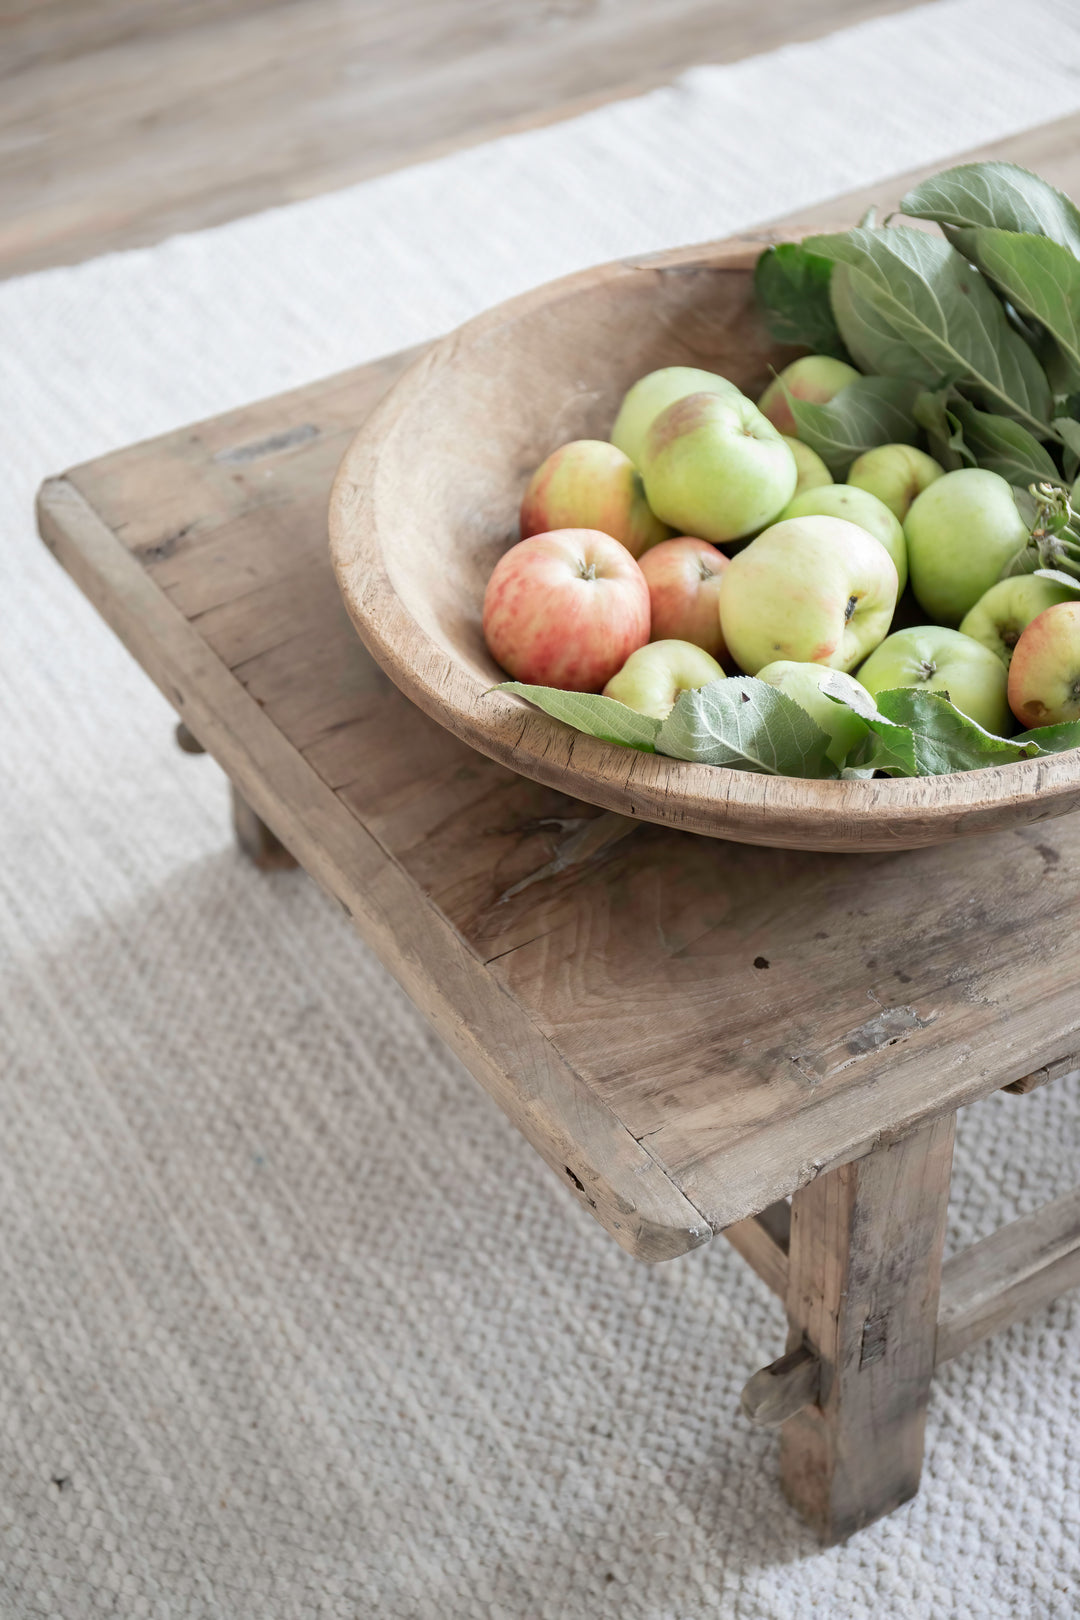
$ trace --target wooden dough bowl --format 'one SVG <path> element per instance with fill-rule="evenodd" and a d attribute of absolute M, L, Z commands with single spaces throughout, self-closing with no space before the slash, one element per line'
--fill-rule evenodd
<path fill-rule="evenodd" d="M 746 238 L 607 265 L 551 283 L 497 307 L 428 348 L 374 411 L 344 458 L 331 498 L 330 527 L 333 561 L 346 604 L 363 642 L 404 693 L 468 744 L 518 772 L 609 810 L 698 833 L 747 843 L 825 851 L 869 851 L 925 845 L 1061 815 L 1080 806 L 1080 749 L 1040 760 L 939 777 L 842 782 L 772 777 L 677 761 L 589 738 L 491 686 L 505 677 L 487 653 L 480 626 L 484 587 L 497 558 L 517 537 L 517 510 L 527 477 L 554 448 L 579 437 L 607 438 L 621 395 L 643 373 L 677 363 L 723 373 L 753 397 L 795 352 L 776 348 L 755 312 L 751 276 L 763 240 Z"/>

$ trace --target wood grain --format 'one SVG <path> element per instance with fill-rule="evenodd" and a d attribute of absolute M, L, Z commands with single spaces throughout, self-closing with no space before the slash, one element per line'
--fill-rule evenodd
<path fill-rule="evenodd" d="M 926 1403 L 934 1366 L 942 1251 L 952 1160 L 954 1117 L 935 1122 L 815 1181 L 793 1199 L 788 1304 L 790 1324 L 789 1354 L 806 1347 L 821 1365 L 818 1401 L 790 1418 L 781 1432 L 781 1478 L 785 1494 L 828 1543 L 840 1541 L 916 1494 L 921 1470 Z"/>
<path fill-rule="evenodd" d="M 779 1201 L 759 1213 L 724 1229 L 723 1235 L 742 1257 L 780 1298 L 786 1298 L 789 1274 L 790 1205 L 785 1201 Z"/>
<path fill-rule="evenodd" d="M 935 1359 L 939 1364 L 953 1358 L 981 1339 L 1033 1313 L 1064 1292 L 1080 1286 L 1080 1189 L 1073 1190 L 1028 1216 L 997 1231 L 945 1263 Z"/>
<path fill-rule="evenodd" d="M 45 485 L 38 502 L 42 535 L 90 599 L 119 633 L 209 752 L 223 764 L 239 792 L 327 891 L 338 900 L 407 992 L 560 1178 L 627 1251 L 649 1260 L 668 1259 L 710 1238 L 710 1229 L 650 1156 L 526 1017 L 373 837 L 318 778 L 265 712 L 208 648 L 206 643 L 71 484 L 59 479 Z"/>
<path fill-rule="evenodd" d="M 633 831 L 558 791 L 522 778 L 471 750 L 407 701 L 362 648 L 341 605 L 325 550 L 326 501 L 334 471 L 357 427 L 409 360 L 399 356 L 94 461 L 45 491 L 41 517 L 48 541 L 264 820 L 358 919 L 367 937 L 570 1186 L 568 1175 L 619 1190 L 595 1200 L 614 1223 L 629 1192 L 618 1155 L 631 1143 L 629 1189 L 662 1178 L 631 1246 L 656 1255 L 736 1224 L 896 1134 L 1080 1051 L 1073 945 L 1080 925 L 1080 818 L 1073 816 L 962 845 L 851 858 L 730 845 L 644 824 Z M 597 1123 L 616 1121 L 617 1154 Z M 201 722 L 191 714 L 191 687 L 200 691 Z M 393 893 L 390 914 L 370 896 Z"/>
<path fill-rule="evenodd" d="M 442 151 L 555 118 L 665 82 L 691 63 L 729 61 L 902 8 L 909 0 L 811 0 L 795 9 L 781 0 L 619 0 L 414 0 L 406 7 L 379 0 L 104 0 L 90 7 L 77 0 L 19 0 L 4 9 L 0 110 L 0 274 L 14 274 L 149 242 L 335 188 Z"/>

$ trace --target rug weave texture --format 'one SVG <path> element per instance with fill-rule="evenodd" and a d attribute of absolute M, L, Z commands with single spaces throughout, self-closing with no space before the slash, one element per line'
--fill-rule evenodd
<path fill-rule="evenodd" d="M 695 69 L 670 89 L 206 233 L 0 285 L 0 605 L 0 1617 L 4 1620 L 605 1620 L 801 1620 L 809 1616 L 1067 1620 L 1080 1608 L 1080 1302 L 1070 1297 L 942 1369 L 931 1396 L 925 1481 L 919 1499 L 841 1548 L 822 1552 L 777 1494 L 775 1441 L 736 1416 L 741 1383 L 782 1348 L 781 1309 L 723 1241 L 655 1270 L 633 1263 L 586 1217 L 434 1036 L 339 914 L 300 873 L 261 877 L 233 851 L 220 772 L 174 749 L 170 710 L 35 540 L 31 512 L 36 482 L 74 461 L 430 337 L 524 287 L 603 258 L 717 236 L 1080 108 L 1080 19 L 1073 4 L 948 0 L 732 67 Z M 1075 1076 L 1026 1099 L 998 1097 L 962 1115 L 949 1240 L 955 1248 L 1064 1191 L 1077 1181 L 1080 1087 Z"/>

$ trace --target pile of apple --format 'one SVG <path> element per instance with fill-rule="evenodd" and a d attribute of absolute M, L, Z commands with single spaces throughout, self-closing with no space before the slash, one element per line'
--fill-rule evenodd
<path fill-rule="evenodd" d="M 830 671 L 858 672 L 858 682 L 872 696 L 901 686 L 942 692 L 968 717 L 994 735 L 1080 719 L 1080 595 L 1065 585 L 1032 574 L 1002 579 L 1002 569 L 1030 538 L 1008 483 L 995 472 L 972 468 L 947 473 L 931 456 L 907 444 L 886 444 L 862 453 L 838 484 L 817 454 L 795 436 L 790 398 L 825 403 L 860 374 L 839 359 L 813 355 L 797 360 L 772 380 L 756 405 L 723 377 L 685 366 L 655 371 L 636 383 L 623 400 L 608 441 L 579 440 L 559 448 L 537 469 L 524 492 L 520 540 L 497 562 L 484 595 L 483 628 L 492 657 L 518 682 L 605 695 L 645 715 L 665 718 L 681 691 L 708 685 L 734 667 L 785 691 L 826 730 L 841 764 L 855 717 L 819 690 Z M 917 610 L 902 613 L 928 622 L 892 630 L 897 604 L 909 581 Z"/>

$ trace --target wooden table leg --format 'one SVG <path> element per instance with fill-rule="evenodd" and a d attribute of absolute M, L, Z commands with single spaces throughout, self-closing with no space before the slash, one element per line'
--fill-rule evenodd
<path fill-rule="evenodd" d="M 240 849 L 262 870 L 290 869 L 297 865 L 296 860 L 271 829 L 256 813 L 233 785 L 231 785 L 234 830 Z"/>
<path fill-rule="evenodd" d="M 945 1222 L 956 1117 L 949 1115 L 811 1182 L 793 1197 L 788 1285 L 789 1352 L 805 1344 L 820 1358 L 819 1399 L 788 1420 L 781 1430 L 781 1479 L 786 1496 L 829 1544 L 837 1542 L 911 1498 L 919 1488 L 926 1404 L 934 1363 Z"/>

